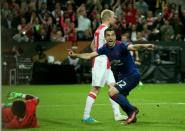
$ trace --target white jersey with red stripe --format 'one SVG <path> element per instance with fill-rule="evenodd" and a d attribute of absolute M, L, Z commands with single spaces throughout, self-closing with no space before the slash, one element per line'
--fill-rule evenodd
<path fill-rule="evenodd" d="M 103 46 L 106 42 L 105 38 L 104 37 L 104 31 L 109 27 L 107 26 L 102 24 L 102 25 L 99 26 L 95 32 L 94 36 L 95 44 L 96 49 L 98 49 L 102 47 L 103 47 Z"/>
<path fill-rule="evenodd" d="M 94 37 L 95 46 L 96 50 L 97 50 L 102 47 L 103 47 L 103 46 L 106 42 L 105 38 L 104 37 L 104 31 L 109 27 L 107 26 L 102 24 L 102 25 L 99 26 L 95 32 Z M 94 59 L 92 67 L 94 67 L 94 66 L 97 62 L 97 61 L 101 60 L 102 62 L 106 64 L 106 68 L 110 68 L 109 62 L 107 56 L 105 55 L 101 55 L 99 56 Z"/>
<path fill-rule="evenodd" d="M 115 81 L 113 74 L 110 68 L 110 63 L 106 55 L 102 55 L 95 57 L 92 64 L 92 86 L 97 86 L 102 87 L 106 84 L 104 83 L 111 84 L 109 83 L 114 83 Z M 104 36 L 104 31 L 109 27 L 103 24 L 99 26 L 96 31 L 94 35 L 94 39 L 96 50 L 97 50 L 102 47 L 103 47 L 103 46 L 106 42 Z"/>

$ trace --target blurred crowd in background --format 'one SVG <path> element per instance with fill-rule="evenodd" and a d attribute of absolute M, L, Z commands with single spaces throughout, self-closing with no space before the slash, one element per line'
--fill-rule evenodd
<path fill-rule="evenodd" d="M 106 9 L 110 9 L 114 11 L 116 15 L 117 21 L 115 25 L 113 25 L 116 31 L 118 39 L 121 40 L 121 36 L 126 33 L 132 41 L 185 41 L 185 10 L 183 6 L 183 1 L 179 0 L 171 1 L 173 0 L 3 0 L 1 3 L 1 24 L 2 28 L 14 29 L 16 32 L 12 37 L 15 41 L 22 42 L 46 41 L 63 42 L 69 41 L 73 43 L 80 40 L 92 40 L 93 34 L 96 29 L 101 23 L 100 14 L 102 10 Z"/>

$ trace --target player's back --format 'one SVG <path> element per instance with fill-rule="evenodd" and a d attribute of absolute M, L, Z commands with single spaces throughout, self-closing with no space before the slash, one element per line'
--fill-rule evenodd
<path fill-rule="evenodd" d="M 97 50 L 102 47 L 103 47 L 106 42 L 105 38 L 104 37 L 104 31 L 109 27 L 103 24 L 101 25 L 97 28 L 97 29 L 94 34 L 94 38 L 95 46 L 96 50 Z M 101 68 L 101 67 L 103 68 L 107 67 L 105 68 L 109 68 L 110 66 L 109 61 L 106 55 L 101 55 L 99 56 L 94 58 L 93 65 L 93 67 L 97 65 L 98 66 Z"/>
<path fill-rule="evenodd" d="M 106 42 L 104 36 L 104 32 L 108 27 L 108 26 L 101 24 L 103 25 L 100 25 L 97 29 L 94 34 L 94 38 L 96 50 L 102 47 L 103 47 L 103 46 Z"/>

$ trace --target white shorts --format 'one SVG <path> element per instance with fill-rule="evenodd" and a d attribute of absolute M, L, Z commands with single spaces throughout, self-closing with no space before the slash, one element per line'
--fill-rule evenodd
<path fill-rule="evenodd" d="M 107 67 L 107 57 L 105 56 L 106 57 L 98 56 L 100 57 L 96 57 L 95 60 L 94 65 L 92 69 L 92 86 L 104 87 L 105 84 L 108 84 L 115 83 L 115 79 L 113 75 L 113 73 L 110 68 L 108 70 Z"/>

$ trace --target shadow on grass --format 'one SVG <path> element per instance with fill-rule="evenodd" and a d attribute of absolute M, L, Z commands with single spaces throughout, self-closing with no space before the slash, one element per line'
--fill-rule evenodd
<path fill-rule="evenodd" d="M 80 121 L 73 121 L 72 119 L 70 123 L 70 121 L 60 120 L 54 120 L 42 118 L 39 119 L 41 125 L 43 126 L 47 126 L 52 125 L 61 126 L 62 124 L 63 127 L 78 128 L 82 127 L 83 126 L 93 126 L 97 125 L 95 126 L 102 125 L 102 123 L 101 122 L 97 123 L 90 124 L 84 123 Z"/>
<path fill-rule="evenodd" d="M 146 125 L 144 126 L 157 127 L 161 127 L 159 128 L 165 127 L 163 128 L 169 127 L 169 129 L 173 127 L 173 128 L 184 129 L 185 131 L 185 121 L 178 121 L 174 122 L 176 121 L 167 122 L 163 121 L 165 122 L 157 121 L 139 121 L 135 124 L 143 126 Z"/>

